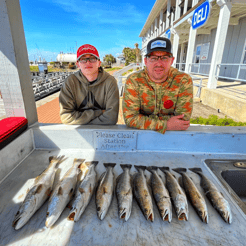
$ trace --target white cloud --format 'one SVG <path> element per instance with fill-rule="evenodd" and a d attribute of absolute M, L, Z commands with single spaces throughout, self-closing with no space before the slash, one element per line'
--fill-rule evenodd
<path fill-rule="evenodd" d="M 73 18 L 78 22 L 83 22 L 87 21 L 93 24 L 98 24 L 127 25 L 137 23 L 143 23 L 145 20 L 143 15 L 139 12 L 135 6 L 129 3 L 127 4 L 116 2 L 117 5 L 112 5 L 106 4 L 102 2 L 86 1 L 79 1 L 73 0 L 69 1 L 65 0 L 53 0 L 52 2 L 60 7 L 67 12 L 74 14 Z"/>

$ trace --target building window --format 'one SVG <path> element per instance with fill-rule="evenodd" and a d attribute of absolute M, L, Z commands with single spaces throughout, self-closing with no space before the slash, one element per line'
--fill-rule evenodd
<path fill-rule="evenodd" d="M 194 63 L 199 63 L 200 61 L 201 47 L 201 45 L 197 45 L 196 50 Z"/>

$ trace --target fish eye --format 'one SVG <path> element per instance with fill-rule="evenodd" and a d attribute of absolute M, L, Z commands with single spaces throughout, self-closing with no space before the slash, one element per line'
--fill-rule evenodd
<path fill-rule="evenodd" d="M 97 211 L 100 211 L 101 209 L 101 207 L 97 207 Z"/>

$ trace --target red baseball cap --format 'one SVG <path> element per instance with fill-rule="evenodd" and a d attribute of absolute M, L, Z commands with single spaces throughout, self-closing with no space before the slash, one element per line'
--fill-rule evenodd
<path fill-rule="evenodd" d="M 99 54 L 96 48 L 93 46 L 89 44 L 83 44 L 85 45 L 80 46 L 77 51 L 77 61 L 79 60 L 81 56 L 88 54 L 90 54 L 96 57 L 96 58 L 100 59 Z"/>

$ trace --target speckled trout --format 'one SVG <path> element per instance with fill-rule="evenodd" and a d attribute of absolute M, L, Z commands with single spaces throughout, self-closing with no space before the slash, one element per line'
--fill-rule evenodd
<path fill-rule="evenodd" d="M 137 169 L 138 173 L 135 174 L 133 178 L 133 193 L 140 208 L 142 212 L 146 219 L 146 220 L 150 220 L 152 222 L 154 221 L 154 217 L 153 206 L 151 195 L 147 182 L 146 177 L 144 171 L 145 173 L 146 166 L 135 166 L 137 165 L 133 166 Z"/>
<path fill-rule="evenodd" d="M 53 188 L 53 186 L 55 175 L 57 169 L 59 164 L 63 161 L 64 161 L 64 156 L 53 156 L 49 157 L 49 163 L 50 163 L 47 169 L 41 174 L 35 178 L 34 183 L 30 189 L 28 189 L 26 196 L 17 213 L 15 216 L 13 223 L 13 227 L 17 230 L 24 226 L 38 209 L 39 209 L 48 198 Z"/>
<path fill-rule="evenodd" d="M 107 171 L 102 174 L 99 180 L 99 184 L 97 188 L 96 195 L 96 203 L 97 213 L 100 220 L 103 220 L 105 217 L 107 213 L 109 208 L 112 201 L 113 196 L 114 184 L 114 176 L 113 169 L 116 164 L 117 163 L 104 163 L 104 165 L 107 170 Z"/>
<path fill-rule="evenodd" d="M 188 221 L 188 207 L 187 198 L 184 192 L 180 186 L 177 180 L 173 174 L 169 171 L 169 167 L 160 167 L 161 171 L 162 171 L 165 173 L 166 179 L 166 185 L 172 200 L 175 209 L 176 215 L 177 213 L 178 220 L 183 220 Z"/>
<path fill-rule="evenodd" d="M 152 190 L 154 197 L 156 203 L 160 214 L 163 220 L 163 221 L 167 221 L 170 223 L 172 219 L 172 206 L 169 193 L 165 186 L 162 178 L 158 173 L 158 167 L 154 166 L 149 166 L 151 167 L 147 167 L 147 170 L 152 173 L 151 178 L 151 184 Z"/>
<path fill-rule="evenodd" d="M 209 179 L 202 173 L 202 169 L 200 168 L 189 168 L 190 171 L 197 173 L 201 178 L 201 186 L 203 189 L 205 193 L 205 194 L 211 203 L 212 205 L 218 212 L 224 220 L 226 222 L 230 224 L 232 223 L 232 215 L 229 203 L 228 202 L 224 197 L 223 195 Z"/>
<path fill-rule="evenodd" d="M 79 166 L 86 160 L 84 159 L 74 159 L 73 166 L 67 171 L 62 179 L 58 184 L 53 191 L 49 200 L 47 215 L 46 221 L 45 223 L 46 227 L 51 227 L 58 219 L 68 203 L 71 199 L 74 193 L 75 188 L 77 183 L 78 175 L 80 172 Z"/>
<path fill-rule="evenodd" d="M 183 186 L 185 190 L 187 196 L 195 210 L 203 222 L 208 223 L 208 213 L 207 206 L 205 200 L 193 182 L 186 172 L 187 171 L 186 168 L 177 168 L 172 170 L 182 175 L 182 180 Z"/>
<path fill-rule="evenodd" d="M 116 195 L 118 203 L 118 207 L 119 215 L 120 219 L 124 219 L 126 221 L 128 220 L 131 214 L 132 204 L 133 195 L 132 190 L 131 179 L 130 170 L 132 166 L 133 165 L 125 164 L 120 164 L 121 168 L 123 169 L 123 173 L 118 176 L 116 182 Z"/>
<path fill-rule="evenodd" d="M 97 174 L 95 170 L 95 168 L 98 163 L 98 161 L 90 161 L 92 162 L 87 162 L 83 163 L 88 167 L 87 171 L 84 167 L 84 171 L 85 175 L 82 175 L 82 176 L 76 191 L 75 198 L 71 206 L 71 210 L 68 216 L 68 220 L 74 221 L 76 222 L 78 221 L 85 210 L 91 199 L 95 189 L 96 185 L 97 178 Z"/>

